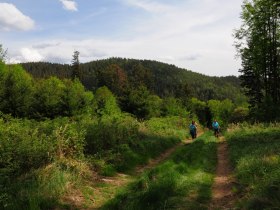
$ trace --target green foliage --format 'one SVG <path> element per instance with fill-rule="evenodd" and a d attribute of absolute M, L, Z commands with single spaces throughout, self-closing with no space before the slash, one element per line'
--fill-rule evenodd
<path fill-rule="evenodd" d="M 249 101 L 252 108 L 252 113 L 255 119 L 265 121 L 280 120 L 278 109 L 280 102 L 280 70 L 280 53 L 279 49 L 280 41 L 280 15 L 279 11 L 280 7 L 279 1 L 271 0 L 254 0 L 252 1 L 243 1 L 241 18 L 243 22 L 239 30 L 235 32 L 237 50 L 242 60 L 241 78 L 243 86 L 250 100 Z M 272 112 L 269 111 L 271 106 L 273 110 Z"/>
<path fill-rule="evenodd" d="M 208 104 L 211 114 L 212 118 L 217 120 L 221 126 L 226 127 L 229 122 L 230 119 L 234 108 L 234 104 L 228 99 L 226 99 L 222 101 L 214 100 L 210 100 L 209 99 Z"/>
<path fill-rule="evenodd" d="M 247 120 L 248 120 L 249 116 L 249 109 L 245 107 L 238 107 L 234 109 L 231 116 L 230 121 L 230 122 L 234 123 L 238 123 L 243 122 Z"/>
<path fill-rule="evenodd" d="M 8 66 L 1 62 L 0 63 L 0 111 L 6 114 L 10 114 L 15 117 L 26 117 L 39 119 L 46 118 L 54 118 L 58 116 L 69 116 L 92 113 L 93 105 L 93 94 L 85 90 L 84 86 L 77 79 L 72 81 L 65 79 L 63 81 L 55 77 L 34 81 L 32 77 L 22 69 L 22 67 L 18 65 L 10 65 Z"/>
<path fill-rule="evenodd" d="M 149 98 L 151 95 L 148 89 L 144 86 L 140 86 L 140 87 L 130 90 L 127 101 L 127 109 L 130 113 L 134 114 L 138 118 L 143 119 L 148 118 L 149 115 L 153 113 L 149 113 L 148 104 L 148 103 L 152 104 L 149 101 Z"/>
<path fill-rule="evenodd" d="M 149 119 L 153 117 L 160 117 L 162 113 L 161 112 L 162 104 L 162 100 L 159 96 L 155 95 L 149 95 L 147 99 L 147 101 L 145 105 L 146 105 L 147 114 L 146 118 Z"/>
<path fill-rule="evenodd" d="M 163 114 L 165 116 L 187 116 L 189 114 L 185 107 L 182 104 L 180 100 L 172 97 L 169 97 L 164 99 L 162 104 Z"/>
<path fill-rule="evenodd" d="M 105 160 L 107 164 L 111 164 L 111 166 L 120 171 L 130 170 L 138 164 L 143 164 L 150 158 L 155 157 L 167 149 L 176 144 L 183 138 L 185 138 L 188 132 L 182 124 L 182 120 L 177 117 L 161 118 L 153 118 L 146 122 L 140 123 L 129 115 L 122 115 L 118 118 L 114 117 L 104 119 L 100 121 L 92 121 L 88 124 L 86 138 L 86 153 L 97 158 L 101 158 Z M 107 171 L 107 165 L 101 165 L 101 171 Z"/>
<path fill-rule="evenodd" d="M 15 65 L 7 67 L 1 63 L 0 74 L 0 111 L 8 114 L 12 114 L 13 116 L 20 117 L 27 116 L 31 104 L 33 93 L 34 88 L 33 81 L 30 75 L 25 72 L 19 65 Z"/>
<path fill-rule="evenodd" d="M 215 139 L 208 134 L 207 136 L 201 137 L 191 144 L 180 149 L 166 162 L 147 172 L 122 192 L 100 209 L 146 209 L 150 210 L 155 209 L 207 209 L 207 204 L 211 197 L 211 188 L 214 176 L 216 161 L 216 146 Z"/>
<path fill-rule="evenodd" d="M 191 99 L 188 104 L 188 107 L 191 112 L 199 119 L 199 122 L 205 126 L 208 126 L 210 121 L 211 121 L 211 114 L 209 110 L 209 108 L 206 103 L 207 102 L 200 101 L 199 99 L 195 98 L 191 98 Z"/>
<path fill-rule="evenodd" d="M 0 200 L 0 205 L 1 209 L 13 210 L 14 209 L 30 210 L 31 209 L 52 209 L 62 207 L 61 201 L 59 200 L 67 191 L 69 187 L 68 184 L 71 183 L 75 183 L 79 182 L 79 174 L 78 174 L 71 170 L 64 168 L 59 164 L 51 164 L 47 166 L 33 171 L 32 171 L 15 182 L 10 183 L 9 188 L 9 194 L 6 194 L 5 199 Z"/>
<path fill-rule="evenodd" d="M 92 92 L 87 91 L 86 92 L 84 87 L 82 84 L 78 79 L 74 79 L 74 81 L 64 79 L 63 82 L 65 85 L 65 90 L 63 96 L 63 110 L 66 116 L 73 116 L 92 112 L 93 106 L 92 108 L 94 98 Z"/>
<path fill-rule="evenodd" d="M 0 184 L 0 209 L 7 203 L 12 206 L 14 200 L 21 199 L 26 199 L 21 196 L 22 192 L 12 188 L 24 187 L 25 183 L 21 184 L 22 179 L 25 180 L 25 174 L 29 174 L 33 171 L 39 169 L 52 162 L 67 158 L 79 158 L 83 157 L 84 152 L 84 141 L 85 131 L 83 127 L 76 122 L 72 122 L 65 118 L 63 119 L 50 120 L 39 122 L 27 120 L 13 119 L 8 116 L 4 116 L 0 120 Z M 28 195 L 31 200 L 34 195 Z"/>
<path fill-rule="evenodd" d="M 95 113 L 99 116 L 102 117 L 111 116 L 115 115 L 120 114 L 120 110 L 117 104 L 116 98 L 114 96 L 110 90 L 105 86 L 98 89 L 95 94 L 95 98 L 94 103 L 95 103 L 94 108 Z"/>
<path fill-rule="evenodd" d="M 51 77 L 49 78 L 44 80 L 40 80 L 36 85 L 37 85 L 35 93 L 33 108 L 36 115 L 39 115 L 39 117 L 44 117 L 53 118 L 61 115 L 64 103 L 63 105 L 63 98 L 66 87 L 64 83 L 62 81 L 55 77 Z"/>
<path fill-rule="evenodd" d="M 131 87 L 146 86 L 150 92 L 157 95 L 162 98 L 171 97 L 179 98 L 185 103 L 190 96 L 194 96 L 200 100 L 205 101 L 212 99 L 221 100 L 228 98 L 238 105 L 241 105 L 247 101 L 240 88 L 240 80 L 236 77 L 232 76 L 224 77 L 211 77 L 189 71 L 189 70 L 179 68 L 175 66 L 155 61 L 116 58 L 111 58 L 109 59 L 94 61 L 88 63 L 80 64 L 80 67 L 83 73 L 82 83 L 87 89 L 94 90 L 105 85 L 102 81 L 100 84 L 100 71 L 101 75 L 113 66 L 117 66 L 124 71 L 123 73 L 127 75 L 128 86 Z M 71 70 L 69 70 L 70 66 L 40 62 L 38 63 L 28 63 L 22 64 L 26 70 L 36 77 L 56 76 L 60 78 L 71 77 Z M 106 86 L 111 87 L 108 80 Z M 110 89 L 112 92 L 117 93 L 114 89 Z M 114 81 L 113 86 L 119 82 Z M 110 75 L 115 75 L 115 73 L 110 73 Z"/>
<path fill-rule="evenodd" d="M 132 138 L 138 135 L 139 124 L 134 118 L 125 115 L 121 115 L 121 116 L 117 118 L 112 116 L 111 118 L 107 118 L 100 121 L 90 121 L 87 126 L 86 141 L 87 143 L 86 150 L 88 154 L 95 154 L 107 150 L 111 150 L 118 146 L 122 144 L 126 144 L 130 143 L 133 139 Z"/>
<path fill-rule="evenodd" d="M 244 123 L 235 128 L 231 128 L 232 132 L 228 133 L 227 137 L 229 144 L 231 162 L 235 168 L 235 173 L 238 183 L 236 190 L 242 197 L 239 207 L 242 209 L 275 209 L 279 208 L 280 202 L 280 154 L 280 148 L 279 143 L 280 133 L 279 124 L 263 124 L 249 125 Z"/>
<path fill-rule="evenodd" d="M 97 74 L 98 74 L 97 78 L 99 87 L 105 86 L 109 88 L 115 94 L 118 96 L 122 95 L 126 90 L 126 89 L 128 86 L 128 81 L 127 76 L 123 69 L 121 68 L 116 64 L 111 64 L 113 65 L 110 65 L 106 68 L 98 71 Z"/>
<path fill-rule="evenodd" d="M 179 139 L 184 139 L 186 136 L 186 131 L 188 134 L 188 129 L 185 128 L 189 127 L 187 123 L 191 121 L 191 119 L 189 119 L 187 115 L 185 117 L 171 116 L 166 117 L 162 118 L 152 118 L 149 120 L 145 122 L 145 124 L 147 128 L 147 132 L 161 136 L 175 136 L 181 138 Z"/>

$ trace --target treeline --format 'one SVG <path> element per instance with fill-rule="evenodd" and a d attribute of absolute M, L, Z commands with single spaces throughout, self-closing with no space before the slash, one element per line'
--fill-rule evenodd
<path fill-rule="evenodd" d="M 105 85 L 117 96 L 124 96 L 129 90 L 139 86 L 145 86 L 152 93 L 162 98 L 169 97 L 179 98 L 184 101 L 192 97 L 196 97 L 200 100 L 205 101 L 213 99 L 220 100 L 229 99 L 240 105 L 246 101 L 246 97 L 242 93 L 240 87 L 240 82 L 238 78 L 233 76 L 223 77 L 211 77 L 196 73 L 167 64 L 155 61 L 117 58 L 104 59 L 106 60 L 93 61 L 88 63 L 80 64 L 81 76 L 81 81 L 87 90 L 95 90 Z M 35 63 L 23 63 L 22 66 L 36 78 L 55 76 L 59 78 L 71 78 L 71 66 L 41 62 L 37 62 Z"/>
<path fill-rule="evenodd" d="M 252 1 L 243 1 L 241 17 L 243 25 L 235 32 L 236 40 L 236 47 L 242 61 L 241 75 L 242 85 L 245 89 L 249 99 L 252 117 L 253 115 L 256 120 L 263 121 L 280 121 L 280 52 L 279 48 L 280 44 L 280 5 L 279 1 L 271 0 L 256 0 Z"/>
<path fill-rule="evenodd" d="M 77 80 L 72 81 L 68 79 L 61 80 L 55 77 L 51 77 L 47 79 L 40 79 L 34 80 L 32 76 L 30 75 L 19 65 L 7 66 L 3 63 L 0 63 L 0 84 L 1 88 L 0 93 L 0 111 L 6 114 L 10 114 L 14 117 L 24 117 L 37 119 L 52 118 L 59 116 L 71 116 L 85 113 L 94 108 L 93 101 L 93 94 L 90 92 L 85 90 L 84 86 Z"/>
<path fill-rule="evenodd" d="M 202 101 L 194 97 L 184 95 L 182 90 L 176 90 L 182 92 L 182 96 L 173 97 L 171 96 L 162 98 L 149 90 L 148 85 L 143 83 L 148 80 L 136 78 L 135 82 L 139 84 L 135 87 L 131 87 L 129 83 L 124 83 L 125 79 L 125 74 L 118 66 L 114 64 L 108 67 L 108 72 L 101 72 L 103 80 L 98 81 L 100 85 L 104 85 L 93 92 L 86 89 L 78 79 L 59 79 L 53 76 L 44 78 L 39 78 L 35 79 L 30 75 L 19 65 L 6 65 L 1 62 L 0 69 L 0 83 L 1 87 L 0 96 L 0 111 L 6 114 L 10 114 L 15 117 L 26 117 L 32 119 L 53 119 L 60 116 L 66 116 L 68 117 L 85 114 L 92 114 L 95 116 L 101 116 L 105 113 L 108 114 L 126 112 L 134 115 L 139 119 L 149 119 L 153 117 L 168 116 L 189 116 L 200 121 L 205 126 L 209 125 L 212 119 L 216 118 L 226 125 L 229 122 L 243 121 L 247 119 L 248 111 L 245 106 L 239 106 L 229 99 L 221 100 L 212 99 L 207 101 Z M 113 78 L 110 72 L 124 76 Z"/>
<path fill-rule="evenodd" d="M 117 97 L 105 86 L 98 88 L 95 92 L 87 91 L 78 79 L 71 80 L 69 79 L 59 79 L 55 77 L 51 77 L 43 79 L 34 79 L 18 65 L 8 66 L 2 62 L 0 72 L 0 83 L 1 87 L 0 98 L 0 111 L 6 114 L 10 114 L 15 117 L 26 117 L 32 119 L 53 119 L 60 116 L 66 116 L 68 117 L 85 114 L 92 114 L 96 116 L 108 115 L 124 111 L 132 114 L 139 119 L 149 119 L 153 117 L 168 116 L 190 116 L 198 120 L 206 126 L 210 125 L 211 119 L 216 118 L 221 121 L 225 126 L 228 122 L 245 121 L 248 113 L 246 107 L 238 106 L 228 99 L 220 101 L 212 99 L 206 102 L 201 101 L 195 98 L 191 98 L 186 101 L 173 97 L 162 98 L 150 92 L 146 86 L 141 85 L 128 91 L 123 89 L 126 94 Z"/>

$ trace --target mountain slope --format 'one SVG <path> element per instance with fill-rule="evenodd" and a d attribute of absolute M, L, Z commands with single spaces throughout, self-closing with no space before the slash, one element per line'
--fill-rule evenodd
<path fill-rule="evenodd" d="M 217 99 L 222 100 L 228 98 L 238 104 L 246 100 L 245 97 L 241 91 L 240 82 L 238 78 L 234 76 L 220 77 L 212 77 L 190 71 L 185 69 L 179 68 L 174 65 L 167 64 L 155 61 L 147 60 L 142 60 L 119 58 L 108 58 L 110 59 L 100 60 L 79 64 L 82 71 L 82 82 L 89 90 L 95 90 L 99 87 L 104 85 L 104 81 L 102 81 L 101 75 L 113 65 L 120 67 L 124 71 L 127 76 L 128 82 L 132 88 L 141 85 L 147 86 L 150 91 L 162 97 L 174 97 L 193 96 L 205 101 L 212 99 Z M 66 64 L 56 64 L 41 62 L 37 62 L 35 63 L 24 63 L 22 64 L 25 69 L 35 77 L 39 78 L 43 77 L 56 76 L 60 78 L 67 78 L 71 77 L 71 66 Z"/>

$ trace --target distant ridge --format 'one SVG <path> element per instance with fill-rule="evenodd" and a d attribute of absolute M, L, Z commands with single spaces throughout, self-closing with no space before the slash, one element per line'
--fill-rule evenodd
<path fill-rule="evenodd" d="M 185 88 L 189 89 L 191 95 L 205 101 L 212 99 L 222 100 L 227 98 L 232 100 L 233 102 L 238 103 L 246 99 L 241 90 L 239 77 L 233 76 L 222 76 L 224 77 L 208 76 L 185 69 L 177 67 L 174 65 L 151 60 L 144 60 L 120 58 L 107 58 L 109 59 L 98 60 L 80 64 L 83 76 L 82 83 L 90 90 L 94 90 L 101 86 L 98 76 L 98 73 L 106 70 L 111 65 L 118 65 L 126 74 L 130 82 L 137 79 L 136 76 L 143 76 L 144 81 L 144 85 L 148 87 L 148 89 L 161 97 L 177 96 L 180 91 Z M 21 64 L 27 71 L 37 78 L 43 78 L 52 76 L 56 76 L 60 78 L 71 78 L 71 66 L 68 64 L 61 64 L 45 62 L 31 62 Z M 147 74 L 146 79 L 144 74 Z"/>

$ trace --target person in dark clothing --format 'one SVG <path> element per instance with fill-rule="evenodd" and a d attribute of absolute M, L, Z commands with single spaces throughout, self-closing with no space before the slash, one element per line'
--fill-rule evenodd
<path fill-rule="evenodd" d="M 197 136 L 197 127 L 195 121 L 192 121 L 192 122 L 189 126 L 190 133 L 192 137 L 192 139 L 195 139 Z"/>

